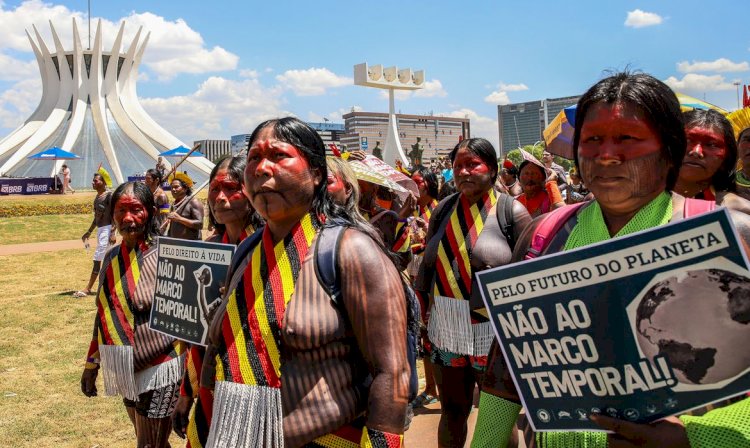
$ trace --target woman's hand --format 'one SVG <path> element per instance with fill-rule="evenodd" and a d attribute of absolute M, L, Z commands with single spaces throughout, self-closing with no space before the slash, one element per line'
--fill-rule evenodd
<path fill-rule="evenodd" d="M 88 397 L 93 397 L 97 395 L 96 380 L 98 373 L 98 368 L 94 369 L 84 369 L 81 379 L 81 392 Z"/>
<path fill-rule="evenodd" d="M 590 419 L 603 429 L 615 432 L 608 435 L 608 447 L 613 448 L 627 448 L 642 447 L 665 448 L 691 448 L 684 425 L 678 417 L 670 417 L 651 424 L 639 424 L 600 415 L 592 415 Z"/>
<path fill-rule="evenodd" d="M 399 219 L 403 220 L 411 216 L 413 212 L 417 206 L 417 199 L 415 195 L 410 192 L 404 203 L 398 213 Z"/>
<path fill-rule="evenodd" d="M 190 410 L 193 403 L 192 397 L 180 395 L 175 406 L 172 416 L 172 424 L 174 432 L 181 438 L 185 439 L 189 420 Z"/>

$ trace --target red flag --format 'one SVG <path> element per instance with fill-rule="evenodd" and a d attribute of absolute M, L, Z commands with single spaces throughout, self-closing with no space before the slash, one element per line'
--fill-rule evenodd
<path fill-rule="evenodd" d="M 748 98 L 748 86 L 744 85 L 743 86 L 743 108 L 745 108 L 750 107 L 750 98 Z"/>
<path fill-rule="evenodd" d="M 334 155 L 335 156 L 340 158 L 341 157 L 341 153 L 340 151 L 334 143 L 330 143 L 329 146 L 331 150 Z"/>

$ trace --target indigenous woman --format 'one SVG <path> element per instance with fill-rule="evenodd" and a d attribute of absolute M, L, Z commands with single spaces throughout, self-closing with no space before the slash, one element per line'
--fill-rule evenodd
<path fill-rule="evenodd" d="M 735 181 L 736 185 L 736 193 L 741 197 L 750 201 L 750 108 L 743 108 L 731 113 L 727 117 L 732 124 L 736 137 L 738 149 L 738 156 L 737 169 Z"/>
<path fill-rule="evenodd" d="M 364 222 L 352 220 L 327 192 L 327 172 L 324 143 L 314 130 L 294 117 L 263 122 L 251 133 L 244 184 L 252 205 L 267 222 L 259 238 L 248 238 L 239 246 L 224 299 L 211 325 L 209 350 L 218 354 L 205 360 L 201 382 L 210 385 L 208 373 L 215 362 L 215 393 L 208 447 L 347 446 L 360 443 L 364 446 L 401 446 L 408 391 L 409 370 L 406 355 L 406 308 L 402 280 L 373 229 Z M 336 230 L 323 227 L 344 224 L 335 257 L 340 294 L 330 295 L 317 278 L 316 244 L 320 232 Z"/>
<path fill-rule="evenodd" d="M 419 194 L 411 215 L 408 219 L 411 243 L 412 259 L 408 266 L 408 272 L 412 282 L 416 280 L 426 245 L 425 240 L 432 211 L 438 205 L 438 177 L 428 168 L 418 164 L 411 176 L 412 180 L 416 183 Z M 433 373 L 433 366 L 429 359 L 430 353 L 430 344 L 425 332 L 423 336 L 424 357 L 423 361 L 425 380 L 425 389 L 411 403 L 413 409 L 437 402 L 437 389 Z M 421 303 L 422 310 L 427 311 L 425 303 Z M 425 316 L 424 321 L 428 321 Z"/>
<path fill-rule="evenodd" d="M 157 253 L 153 240 L 158 234 L 154 219 L 155 207 L 153 196 L 145 184 L 129 182 L 119 186 L 112 195 L 112 212 L 114 224 L 122 237 L 122 244 L 111 249 L 105 256 L 100 276 L 94 332 L 81 382 L 82 393 L 91 398 L 97 394 L 95 381 L 101 366 L 106 395 L 122 395 L 129 416 L 134 424 L 139 447 L 167 447 L 170 430 L 170 416 L 177 398 L 184 357 L 182 343 L 161 333 L 150 330 L 148 324 L 155 286 Z"/>
<path fill-rule="evenodd" d="M 260 222 L 243 190 L 246 159 L 242 156 L 225 158 L 219 161 L 210 174 L 208 196 L 209 218 L 217 232 L 205 241 L 237 245 L 259 226 Z M 212 410 L 213 395 L 209 389 L 200 387 L 200 377 L 205 351 L 204 347 L 190 344 L 185 361 L 185 368 L 179 398 L 172 417 L 174 430 L 181 437 L 187 437 L 187 447 L 198 448 L 206 445 Z M 213 309 L 208 312 L 209 318 Z"/>
<path fill-rule="evenodd" d="M 557 174 L 554 170 L 546 168 L 529 154 L 529 157 L 521 163 L 519 171 L 520 173 L 520 183 L 523 190 L 522 194 L 518 196 L 518 200 L 525 206 L 532 217 L 536 217 L 561 207 L 565 205 L 557 183 Z"/>
<path fill-rule="evenodd" d="M 686 197 L 717 201 L 717 194 L 724 193 L 729 190 L 732 184 L 734 167 L 737 159 L 737 147 L 731 124 L 722 114 L 714 110 L 692 110 L 683 114 L 687 143 L 686 152 L 675 187 L 675 191 Z"/>
<path fill-rule="evenodd" d="M 196 198 L 187 199 L 192 195 L 193 180 L 185 174 L 177 172 L 171 177 L 170 188 L 174 198 L 173 211 L 166 216 L 170 224 L 167 236 L 174 238 L 193 240 L 201 240 L 201 230 L 203 226 L 204 210 L 203 204 Z"/>
<path fill-rule="evenodd" d="M 357 216 L 364 219 L 359 213 L 358 205 L 359 197 L 359 188 L 355 174 L 347 161 L 339 157 L 327 157 L 326 162 L 328 170 L 327 181 L 327 189 L 329 194 L 335 202 L 344 207 L 350 216 Z"/>
<path fill-rule="evenodd" d="M 406 269 L 411 258 L 410 237 L 405 219 L 400 219 L 399 214 L 392 210 L 393 194 L 386 188 L 367 181 L 359 179 L 358 184 L 361 195 L 359 201 L 360 213 L 380 234 L 386 246 L 397 255 L 397 266 L 400 272 Z"/>
<path fill-rule="evenodd" d="M 450 154 L 455 182 L 459 193 L 444 199 L 432 212 L 427 238 L 427 246 L 415 288 L 424 297 L 428 297 L 431 304 L 428 332 L 432 348 L 432 361 L 435 367 L 435 376 L 441 403 L 441 417 L 438 432 L 438 444 L 444 447 L 463 447 L 466 438 L 467 421 L 472 405 L 474 388 L 485 369 L 489 347 L 494 337 L 490 322 L 482 315 L 474 313 L 469 303 L 472 293 L 479 294 L 474 278 L 476 272 L 511 262 L 512 248 L 498 221 L 496 204 L 505 207 L 507 195 L 498 194 L 493 187 L 498 173 L 495 150 L 487 140 L 480 138 L 462 140 Z M 517 237 L 530 221 L 529 215 L 520 203 L 512 201 L 512 235 Z"/>
<path fill-rule="evenodd" d="M 665 84 L 649 75 L 620 73 L 598 82 L 579 99 L 574 135 L 575 161 L 585 183 L 596 199 L 580 208 L 552 239 L 547 247 L 569 250 L 662 225 L 684 216 L 685 198 L 673 191 L 685 155 L 686 141 L 679 103 L 673 92 Z M 530 429 L 525 432 L 527 446 L 556 447 L 580 446 L 595 447 L 659 447 L 720 446 L 740 446 L 720 442 L 716 435 L 736 432 L 735 440 L 746 440 L 750 435 L 750 398 L 709 412 L 701 417 L 693 416 L 670 417 L 652 424 L 638 424 L 595 415 L 590 418 L 612 434 L 588 432 L 550 432 L 534 435 Z M 521 406 L 515 389 L 502 365 L 503 361 L 500 354 L 491 361 L 492 370 L 488 372 L 487 381 L 493 380 L 493 388 L 487 387 L 480 400 L 480 411 L 472 446 L 505 446 Z M 536 233 L 537 219 L 522 237 L 514 253 L 514 259 L 522 259 Z M 743 240 L 747 242 L 750 235 L 747 215 L 732 212 L 731 216 Z"/>
<path fill-rule="evenodd" d="M 519 182 L 518 177 L 519 173 L 518 169 L 509 159 L 505 159 L 502 164 L 502 168 L 499 175 L 498 180 L 495 185 L 496 190 L 504 192 L 514 197 L 520 196 L 523 192 L 523 190 Z"/>
<path fill-rule="evenodd" d="M 164 226 L 163 223 L 170 211 L 171 206 L 168 198 L 166 194 L 162 189 L 162 172 L 156 169 L 147 170 L 144 178 L 144 182 L 149 188 L 154 196 L 157 209 L 156 219 L 157 225 L 161 230 Z"/>

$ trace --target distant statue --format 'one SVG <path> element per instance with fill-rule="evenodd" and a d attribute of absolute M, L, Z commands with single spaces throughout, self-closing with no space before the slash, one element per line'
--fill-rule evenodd
<path fill-rule="evenodd" d="M 379 141 L 376 141 L 376 146 L 374 147 L 372 152 L 373 156 L 374 156 L 382 160 L 383 154 L 383 150 L 380 146 L 379 147 L 380 143 Z"/>
<path fill-rule="evenodd" d="M 417 137 L 417 143 L 411 144 L 411 150 L 408 155 L 411 162 L 411 166 L 421 165 L 422 161 L 422 154 L 424 151 L 424 147 L 418 142 L 422 142 L 422 137 Z"/>

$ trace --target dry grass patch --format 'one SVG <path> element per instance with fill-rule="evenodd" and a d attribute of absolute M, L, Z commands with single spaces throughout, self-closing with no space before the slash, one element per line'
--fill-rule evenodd
<path fill-rule="evenodd" d="M 89 227 L 93 218 L 93 213 L 88 214 L 62 215 L 52 215 L 0 218 L 0 245 L 17 244 L 38 242 L 71 240 L 80 238 Z"/>
<path fill-rule="evenodd" d="M 6 447 L 131 447 L 135 445 L 134 432 L 119 397 L 98 397 L 89 399 L 80 392 L 79 383 L 89 342 L 91 338 L 95 309 L 93 297 L 75 299 L 70 296 L 71 292 L 85 286 L 91 269 L 91 256 L 81 249 L 47 253 L 7 256 L 0 256 L 0 264 L 3 268 L 0 278 L 0 307 L 4 324 L 0 328 L 0 439 Z M 184 446 L 174 435 L 171 441 L 173 446 Z M 99 380 L 99 391 L 104 389 Z"/>

